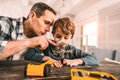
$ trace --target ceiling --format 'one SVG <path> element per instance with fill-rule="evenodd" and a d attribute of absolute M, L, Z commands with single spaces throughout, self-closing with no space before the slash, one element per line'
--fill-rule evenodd
<path fill-rule="evenodd" d="M 73 19 L 74 19 L 79 11 L 83 11 L 87 8 L 100 1 L 101 0 L 28 0 L 28 5 L 32 5 L 37 2 L 43 2 L 49 5 L 50 6 L 57 12 L 58 16 L 59 17 L 68 16 L 72 18 Z"/>
<path fill-rule="evenodd" d="M 58 18 L 59 17 L 68 16 L 70 17 L 77 22 L 80 22 L 78 21 L 83 20 L 91 16 L 93 16 L 97 14 L 100 9 L 102 9 L 102 8 L 112 4 L 116 2 L 119 2 L 119 0 L 22 0 L 24 4 L 29 5 L 27 6 L 32 6 L 34 3 L 39 2 L 43 2 L 47 4 L 53 8 L 57 13 Z"/>
<path fill-rule="evenodd" d="M 73 17 L 75 17 L 74 13 L 70 13 L 69 10 L 70 12 L 72 8 L 77 5 L 81 4 L 85 1 L 88 1 L 86 0 L 28 0 L 28 5 L 32 5 L 37 2 L 43 2 L 47 4 L 53 8 L 57 13 L 59 16 L 63 16 L 67 15 Z"/>

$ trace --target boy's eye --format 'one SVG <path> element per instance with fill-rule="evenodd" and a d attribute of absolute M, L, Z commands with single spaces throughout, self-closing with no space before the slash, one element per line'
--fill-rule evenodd
<path fill-rule="evenodd" d="M 61 36 L 60 35 L 56 35 L 56 38 L 61 38 Z"/>
<path fill-rule="evenodd" d="M 66 36 L 68 37 L 65 37 L 65 39 L 69 39 L 71 37 Z"/>
<path fill-rule="evenodd" d="M 68 39 L 68 37 L 65 37 L 65 39 Z"/>

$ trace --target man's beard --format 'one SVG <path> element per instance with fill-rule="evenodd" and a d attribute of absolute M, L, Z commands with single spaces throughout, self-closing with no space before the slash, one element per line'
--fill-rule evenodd
<path fill-rule="evenodd" d="M 32 37 L 38 36 L 35 32 L 31 31 L 32 32 L 27 33 L 27 35 L 25 35 L 29 38 L 33 38 Z"/>
<path fill-rule="evenodd" d="M 45 35 L 47 33 L 43 32 L 45 33 L 41 32 L 41 35 Z"/>

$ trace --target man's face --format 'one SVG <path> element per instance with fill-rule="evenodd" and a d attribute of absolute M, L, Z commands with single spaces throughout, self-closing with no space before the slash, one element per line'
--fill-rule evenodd
<path fill-rule="evenodd" d="M 64 48 L 67 44 L 68 45 L 71 40 L 72 35 L 71 34 L 67 35 L 63 33 L 60 27 L 58 27 L 55 32 L 55 34 L 53 34 L 54 40 L 59 46 L 60 48 Z"/>
<path fill-rule="evenodd" d="M 50 31 L 50 27 L 53 23 L 55 18 L 55 15 L 51 12 L 48 10 L 46 10 L 44 14 L 38 18 L 36 17 L 33 18 L 31 26 L 32 26 L 33 32 L 37 35 L 43 35 L 47 32 Z"/>

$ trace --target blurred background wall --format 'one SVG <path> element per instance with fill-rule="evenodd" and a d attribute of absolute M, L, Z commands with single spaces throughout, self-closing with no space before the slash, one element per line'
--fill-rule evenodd
<path fill-rule="evenodd" d="M 0 0 L 0 16 L 6 16 L 15 18 L 22 17 L 22 16 L 27 17 L 27 16 L 32 5 L 37 2 L 44 2 L 49 5 L 54 9 L 55 9 L 58 15 L 57 14 L 57 18 L 67 16 L 71 18 L 75 24 L 76 26 L 76 30 L 75 35 L 71 43 L 72 44 L 78 48 L 85 50 L 89 50 L 94 47 L 109 49 L 120 49 L 120 28 L 120 0 Z M 52 38 L 52 34 L 48 34 L 46 35 L 50 38 Z"/>

